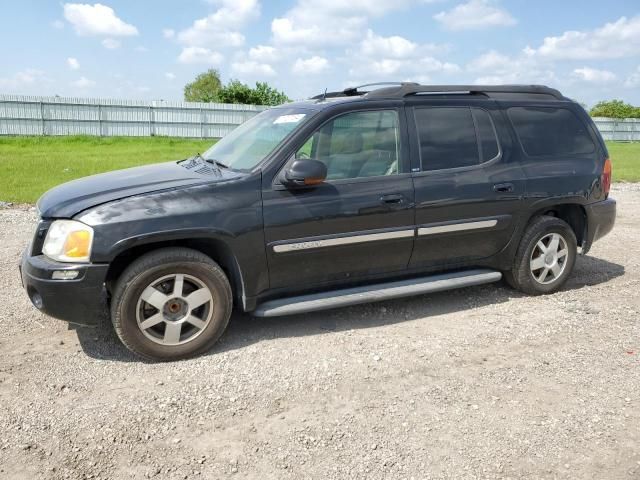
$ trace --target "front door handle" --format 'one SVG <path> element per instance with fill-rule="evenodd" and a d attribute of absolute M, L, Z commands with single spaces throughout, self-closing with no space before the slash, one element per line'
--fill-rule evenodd
<path fill-rule="evenodd" d="M 405 197 L 401 194 L 390 194 L 388 195 L 383 195 L 380 199 L 381 203 L 390 205 L 399 204 L 403 202 Z"/>
<path fill-rule="evenodd" d="M 493 185 L 493 190 L 498 193 L 509 193 L 513 192 L 515 188 L 513 184 L 511 183 L 501 183 Z"/>

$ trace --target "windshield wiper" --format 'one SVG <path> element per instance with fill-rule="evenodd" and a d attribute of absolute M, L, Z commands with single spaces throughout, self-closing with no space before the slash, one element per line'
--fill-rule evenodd
<path fill-rule="evenodd" d="M 205 158 L 204 160 L 209 163 L 213 164 L 221 168 L 226 169 L 230 169 L 230 167 L 222 162 L 219 161 L 214 159 Z M 199 157 L 202 158 L 202 157 L 198 154 Z"/>

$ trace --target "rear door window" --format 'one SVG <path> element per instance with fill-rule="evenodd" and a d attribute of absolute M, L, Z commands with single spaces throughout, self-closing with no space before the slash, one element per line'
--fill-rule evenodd
<path fill-rule="evenodd" d="M 500 151 L 493 124 L 488 113 L 484 109 L 464 107 L 421 107 L 414 110 L 417 131 L 419 140 L 422 171 L 431 171 L 463 167 L 475 166 L 497 157 Z"/>
<path fill-rule="evenodd" d="M 532 156 L 573 155 L 592 153 L 595 147 L 587 128 L 572 111 L 564 108 L 540 107 L 513 107 L 508 109 L 508 114 L 524 150 L 527 155 Z"/>

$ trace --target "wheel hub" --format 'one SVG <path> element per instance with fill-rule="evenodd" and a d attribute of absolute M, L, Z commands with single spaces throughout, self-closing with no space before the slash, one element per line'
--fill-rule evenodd
<path fill-rule="evenodd" d="M 164 276 L 150 283 L 141 293 L 136 306 L 136 317 L 139 329 L 149 340 L 162 345 L 178 345 L 192 341 L 202 333 L 211 321 L 213 314 L 214 299 L 211 291 L 204 281 L 192 275 L 179 273 Z"/>
<path fill-rule="evenodd" d="M 187 315 L 188 311 L 188 303 L 181 298 L 172 298 L 165 303 L 162 310 L 163 315 L 166 320 L 171 321 L 177 321 L 183 319 Z"/>
<path fill-rule="evenodd" d="M 530 270 L 533 277 L 538 283 L 545 284 L 550 284 L 557 280 L 564 272 L 567 264 L 568 246 L 566 239 L 558 233 L 554 232 L 545 235 L 537 241 L 532 251 L 530 259 Z"/>

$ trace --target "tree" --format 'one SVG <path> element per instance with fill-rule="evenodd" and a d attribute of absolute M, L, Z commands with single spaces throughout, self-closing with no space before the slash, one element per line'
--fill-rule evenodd
<path fill-rule="evenodd" d="M 238 80 L 230 80 L 227 85 L 222 85 L 219 72 L 213 69 L 211 69 L 206 72 L 199 74 L 194 81 L 188 84 L 184 88 L 184 95 L 185 101 L 200 102 L 214 102 L 244 104 L 267 105 L 272 106 L 281 104 L 290 101 L 286 94 L 272 87 L 265 82 L 256 82 L 254 89 Z"/>
<path fill-rule="evenodd" d="M 599 102 L 590 110 L 589 114 L 593 117 L 626 118 L 640 118 L 640 107 L 635 107 L 620 100 L 612 100 L 610 101 L 603 101 Z"/>
<path fill-rule="evenodd" d="M 184 88 L 184 95 L 185 101 L 196 102 L 217 102 L 222 85 L 219 72 L 214 69 L 210 69 L 206 72 L 199 74 L 193 82 L 187 84 Z"/>
<path fill-rule="evenodd" d="M 286 94 L 270 86 L 265 82 L 256 82 L 256 87 L 252 88 L 238 80 L 231 80 L 228 84 L 221 89 L 219 93 L 219 101 L 225 103 L 253 104 L 258 105 L 267 105 L 272 106 L 281 104 L 290 101 Z"/>

